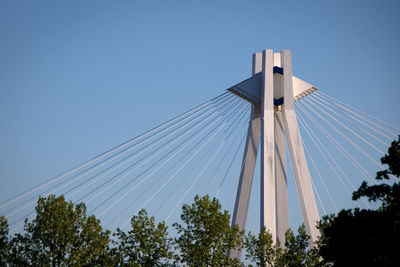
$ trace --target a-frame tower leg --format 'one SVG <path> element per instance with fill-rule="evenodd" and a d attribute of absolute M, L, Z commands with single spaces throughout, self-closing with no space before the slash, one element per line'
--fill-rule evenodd
<path fill-rule="evenodd" d="M 280 242 L 281 246 L 283 246 L 285 242 L 285 234 L 289 227 L 288 202 L 287 180 L 286 163 L 285 129 L 284 125 L 283 114 L 280 110 L 275 113 L 275 149 L 275 164 L 276 186 L 276 226 L 277 236 Z"/>
<path fill-rule="evenodd" d="M 294 108 L 293 93 L 292 72 L 291 55 L 290 50 L 283 50 L 281 53 L 281 63 L 283 70 L 284 113 L 284 122 L 286 130 L 286 135 L 289 148 L 290 156 L 297 187 L 304 220 L 307 231 L 311 238 L 312 243 L 316 242 L 318 235 L 318 231 L 316 227 L 319 216 L 317 207 L 312 187 L 310 174 L 308 168 L 304 152 L 302 139 L 300 135 Z"/>
<path fill-rule="evenodd" d="M 274 113 L 274 77 L 273 73 L 274 61 L 274 55 L 273 51 L 268 49 L 263 51 L 262 56 L 262 67 L 261 100 L 261 157 L 260 194 L 260 228 L 265 228 L 271 232 L 273 240 L 276 241 L 276 190 L 275 163 L 275 146 Z"/>
<path fill-rule="evenodd" d="M 285 234 L 289 227 L 288 200 L 287 180 L 286 163 L 286 150 L 285 129 L 283 115 L 283 105 L 275 106 L 275 118 L 274 122 L 275 138 L 275 164 L 276 202 L 276 228 L 277 236 L 280 242 L 281 246 L 284 246 L 285 240 Z M 284 96 L 283 91 L 283 80 L 281 74 L 274 74 L 274 99 L 276 100 L 283 99 Z M 281 53 L 274 53 L 274 66 L 281 67 Z"/>
<path fill-rule="evenodd" d="M 234 210 L 232 220 L 232 225 L 238 225 L 240 230 L 245 230 L 246 226 L 248 211 L 250 197 L 256 161 L 259 147 L 260 137 L 260 112 L 258 107 L 253 104 L 250 116 L 250 119 L 247 136 L 241 169 L 238 186 Z M 253 54 L 253 76 L 262 70 L 260 54 Z M 231 258 L 241 259 L 241 249 L 236 249 L 229 252 Z"/>

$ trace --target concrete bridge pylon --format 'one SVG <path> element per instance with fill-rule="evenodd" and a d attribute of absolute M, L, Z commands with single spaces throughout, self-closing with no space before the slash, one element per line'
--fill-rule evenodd
<path fill-rule="evenodd" d="M 305 156 L 302 140 L 298 126 L 294 106 L 294 102 L 312 93 L 318 89 L 310 84 L 297 78 L 292 75 L 291 50 L 283 50 L 277 54 L 268 49 L 258 53 L 253 54 L 253 66 L 252 77 L 232 86 L 228 90 L 252 103 L 252 108 L 243 158 L 232 221 L 232 225 L 237 224 L 241 230 L 246 229 L 248 210 L 253 178 L 258 151 L 261 147 L 260 199 L 260 229 L 265 228 L 272 233 L 273 240 L 279 239 L 282 243 L 285 239 L 285 233 L 289 228 L 286 164 L 287 163 L 285 146 L 287 141 L 290 157 L 305 225 L 310 238 L 311 247 L 317 239 L 318 231 L 316 227 L 319 220 L 319 215 L 312 187 L 311 179 Z M 232 258 L 241 258 L 241 250 L 229 251 Z"/>

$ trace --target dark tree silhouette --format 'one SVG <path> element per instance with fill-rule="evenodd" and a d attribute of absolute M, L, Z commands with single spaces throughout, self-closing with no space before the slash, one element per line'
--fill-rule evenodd
<path fill-rule="evenodd" d="M 389 182 L 370 186 L 364 181 L 359 189 L 353 193 L 353 199 L 356 200 L 362 197 L 367 197 L 369 201 L 381 201 L 381 207 L 376 210 L 367 210 L 363 209 L 345 210 L 340 211 L 337 216 L 330 216 L 323 219 L 320 224 L 321 237 L 319 241 L 319 252 L 326 264 L 332 264 L 335 266 L 398 266 L 399 262 L 400 218 L 400 185 L 398 179 L 400 175 L 400 135 L 398 140 L 392 142 L 387 154 L 380 161 L 388 166 L 386 170 L 378 172 L 376 179 L 381 182 Z M 390 176 L 395 176 L 396 182 L 390 184 Z"/>

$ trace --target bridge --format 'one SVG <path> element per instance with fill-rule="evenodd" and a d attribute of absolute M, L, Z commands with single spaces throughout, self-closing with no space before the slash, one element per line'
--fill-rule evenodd
<path fill-rule="evenodd" d="M 191 202 L 195 194 L 206 195 L 219 198 L 224 208 L 231 211 L 233 224 L 238 224 L 241 229 L 246 229 L 249 220 L 254 221 L 251 211 L 253 195 L 257 190 L 259 226 L 268 228 L 275 237 L 282 239 L 289 226 L 289 220 L 292 210 L 291 199 L 295 197 L 312 242 L 317 238 L 316 222 L 321 215 L 336 212 L 343 207 L 340 192 L 344 191 L 351 199 L 351 194 L 364 179 L 374 184 L 375 171 L 384 169 L 378 160 L 384 155 L 390 143 L 400 133 L 400 129 L 331 96 L 315 86 L 292 75 L 291 53 L 288 49 L 275 54 L 271 49 L 254 54 L 252 76 L 228 88 L 221 94 L 144 133 L 116 146 L 97 156 L 0 203 L 0 213 L 8 218 L 11 232 L 21 231 L 25 218 L 32 218 L 35 214 L 34 209 L 38 196 L 63 195 L 74 203 L 85 202 L 89 212 L 101 219 L 106 228 L 128 228 L 131 216 L 144 208 L 157 218 L 170 223 L 178 220 L 181 204 Z M 354 204 L 360 207 L 370 208 L 369 203 L 363 199 Z M 321 168 L 330 170 L 330 176 L 321 175 Z M 240 257 L 240 251 L 233 251 L 231 256 Z"/>

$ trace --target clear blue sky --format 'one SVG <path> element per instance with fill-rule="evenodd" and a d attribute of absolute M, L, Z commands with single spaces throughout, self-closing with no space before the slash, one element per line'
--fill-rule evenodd
<path fill-rule="evenodd" d="M 398 81 L 400 56 L 400 5 L 398 1 L 252 1 L 26 1 L 0 0 L 0 196 L 2 201 L 145 131 L 221 93 L 230 86 L 248 77 L 251 72 L 251 54 L 266 49 L 292 49 L 294 74 L 320 88 L 330 95 L 395 125 L 400 126 L 400 86 Z"/>

